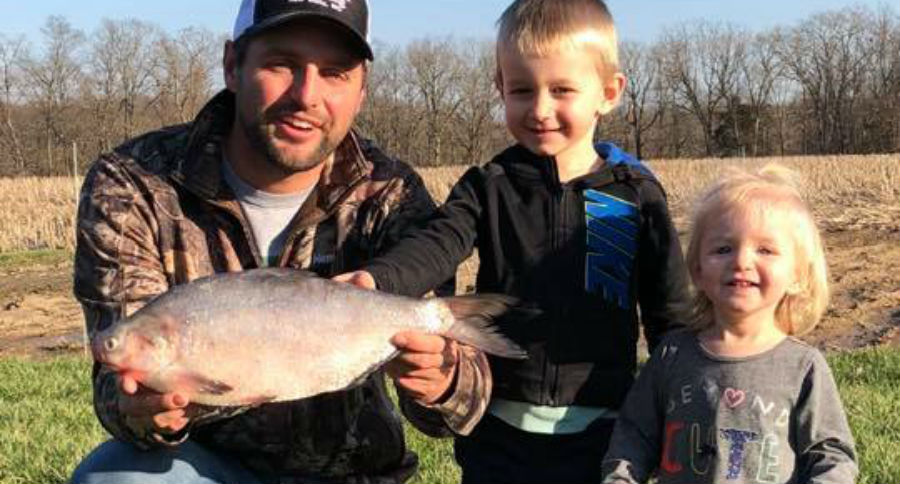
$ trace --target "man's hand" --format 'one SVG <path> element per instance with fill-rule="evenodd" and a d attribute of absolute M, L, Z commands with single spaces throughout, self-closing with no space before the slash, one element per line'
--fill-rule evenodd
<path fill-rule="evenodd" d="M 119 410 L 125 417 L 126 424 L 137 434 L 142 436 L 151 433 L 157 433 L 163 435 L 170 435 L 175 434 L 185 428 L 191 418 L 193 407 L 188 406 L 189 402 L 187 398 L 182 395 L 175 393 L 160 394 L 141 386 L 133 377 L 123 373 L 119 378 L 119 383 L 122 396 L 119 400 Z"/>
<path fill-rule="evenodd" d="M 376 284 L 374 278 L 368 271 L 360 270 L 351 272 L 343 273 L 335 276 L 331 279 L 337 282 L 348 283 L 364 289 L 376 290 Z"/>
<path fill-rule="evenodd" d="M 434 404 L 443 398 L 451 389 L 457 369 L 459 349 L 456 342 L 442 336 L 413 331 L 395 334 L 390 342 L 401 352 L 384 367 L 387 373 L 394 379 L 398 386 L 414 399 L 424 404 Z"/>

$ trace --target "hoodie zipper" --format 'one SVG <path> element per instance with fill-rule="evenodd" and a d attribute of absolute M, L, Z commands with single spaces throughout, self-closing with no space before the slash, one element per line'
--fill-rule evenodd
<path fill-rule="evenodd" d="M 566 203 L 565 188 L 559 178 L 558 169 L 555 158 L 551 157 L 550 162 L 551 174 L 551 219 L 550 223 L 551 253 L 555 253 L 560 248 L 562 236 L 565 232 L 566 219 L 565 215 Z M 559 366 L 550 363 L 549 355 L 557 353 L 559 344 L 560 323 L 564 314 L 564 308 L 556 304 L 553 310 L 553 321 L 550 331 L 550 339 L 548 343 L 548 354 L 545 358 L 545 377 L 548 381 L 548 393 L 546 399 L 548 406 L 556 406 L 558 399 L 559 373 Z"/>

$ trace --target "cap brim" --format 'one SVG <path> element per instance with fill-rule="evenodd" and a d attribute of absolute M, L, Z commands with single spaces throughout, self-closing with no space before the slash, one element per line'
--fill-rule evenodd
<path fill-rule="evenodd" d="M 340 21 L 328 15 L 316 12 L 290 12 L 284 14 L 272 16 L 259 23 L 253 25 L 242 32 L 239 38 L 253 36 L 277 26 L 279 26 L 295 20 L 323 20 L 339 27 L 348 34 L 348 38 L 354 43 L 356 48 L 362 55 L 366 59 L 370 61 L 374 60 L 373 52 L 370 46 L 366 40 L 361 34 Z"/>

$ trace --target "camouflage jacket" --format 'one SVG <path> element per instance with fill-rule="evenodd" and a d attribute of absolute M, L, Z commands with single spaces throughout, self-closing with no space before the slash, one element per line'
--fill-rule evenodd
<path fill-rule="evenodd" d="M 225 90 L 210 101 L 192 123 L 163 129 L 141 136 L 98 158 L 85 178 L 78 211 L 74 291 L 83 307 L 89 335 L 111 326 L 169 288 L 214 273 L 259 267 L 262 259 L 240 205 L 220 174 L 222 147 L 234 117 L 234 96 Z M 416 470 L 416 456 L 406 450 L 401 423 L 385 391 L 383 374 L 377 373 L 357 388 L 298 401 L 268 404 L 256 408 L 232 410 L 205 408 L 180 436 L 136 435 L 118 411 L 117 376 L 95 363 L 93 375 L 95 409 L 103 426 L 115 437 L 143 448 L 176 445 L 189 437 L 215 450 L 238 456 L 251 470 L 298 481 L 335 482 L 403 482 Z M 388 158 L 371 143 L 351 132 L 338 148 L 333 163 L 326 167 L 316 188 L 294 218 L 278 265 L 314 271 L 326 277 L 360 267 L 362 262 L 381 253 L 433 212 L 435 207 L 419 176 L 404 163 Z M 483 359 L 475 356 L 461 364 L 460 381 L 474 380 Z M 467 409 L 468 393 L 449 397 L 445 409 Z"/>

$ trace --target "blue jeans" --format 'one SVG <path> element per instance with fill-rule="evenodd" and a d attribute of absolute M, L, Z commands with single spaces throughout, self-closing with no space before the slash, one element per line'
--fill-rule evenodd
<path fill-rule="evenodd" d="M 70 483 L 75 484 L 138 484 L 217 484 L 234 483 L 259 484 L 278 480 L 265 480 L 251 472 L 234 459 L 215 454 L 198 444 L 188 441 L 177 447 L 143 451 L 129 444 L 116 440 L 110 440 L 100 445 L 83 460 L 74 471 Z"/>

